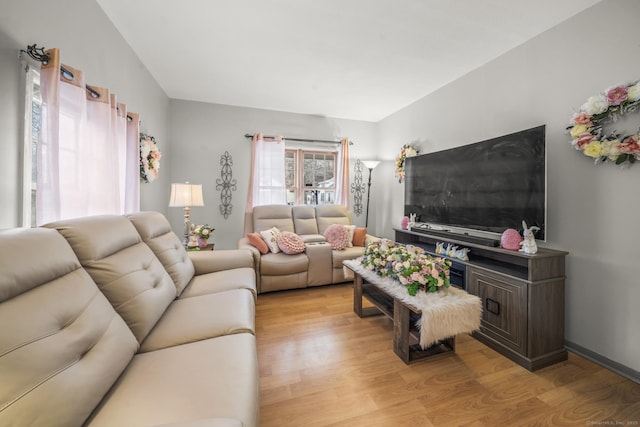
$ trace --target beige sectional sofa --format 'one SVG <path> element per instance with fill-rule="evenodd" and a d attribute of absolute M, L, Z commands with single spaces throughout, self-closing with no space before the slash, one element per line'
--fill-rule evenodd
<path fill-rule="evenodd" d="M 252 212 L 245 215 L 245 236 L 239 240 L 237 247 L 250 250 L 253 254 L 257 279 L 258 293 L 339 283 L 353 279 L 343 269 L 342 262 L 363 255 L 365 248 L 360 246 L 350 247 L 343 250 L 333 250 L 322 235 L 331 224 L 352 225 L 351 215 L 348 209 L 339 205 L 314 206 L 264 205 L 254 207 Z M 264 231 L 276 226 L 281 231 L 289 231 L 300 235 L 305 243 L 305 251 L 299 254 L 271 253 L 263 254 L 250 243 L 246 236 L 247 233 Z M 366 235 L 365 245 L 378 238 Z"/>
<path fill-rule="evenodd" d="M 54 223 L 42 228 L 9 230 L 0 234 L 0 426 L 150 426 L 155 425 L 237 427 L 258 426 L 258 368 L 254 325 L 256 286 L 252 254 L 246 250 L 186 252 L 164 217 L 159 213 L 146 212 L 129 216 L 98 216 Z"/>

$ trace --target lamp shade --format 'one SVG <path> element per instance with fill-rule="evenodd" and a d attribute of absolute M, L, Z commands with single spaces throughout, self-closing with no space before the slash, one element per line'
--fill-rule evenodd
<path fill-rule="evenodd" d="M 381 161 L 373 160 L 365 160 L 361 162 L 369 169 L 374 169 L 380 162 Z"/>
<path fill-rule="evenodd" d="M 202 190 L 202 184 L 178 183 L 171 183 L 171 192 L 169 204 L 170 207 L 181 207 L 204 206 Z"/>

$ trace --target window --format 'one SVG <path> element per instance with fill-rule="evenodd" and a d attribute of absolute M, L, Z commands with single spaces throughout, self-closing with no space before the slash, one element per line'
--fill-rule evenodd
<path fill-rule="evenodd" d="M 328 152 L 297 149 L 286 149 L 285 154 L 285 164 L 287 201 L 288 205 L 321 205 L 334 203 L 336 190 L 335 173 L 337 152 L 333 151 Z"/>
<path fill-rule="evenodd" d="M 25 65 L 25 110 L 24 133 L 23 160 L 23 176 L 22 180 L 23 184 L 22 223 L 22 227 L 35 227 L 36 223 L 35 208 L 36 204 L 37 152 L 36 150 L 39 138 L 39 134 L 41 129 L 41 114 L 42 98 L 40 90 L 40 75 L 39 70 L 29 65 Z"/>

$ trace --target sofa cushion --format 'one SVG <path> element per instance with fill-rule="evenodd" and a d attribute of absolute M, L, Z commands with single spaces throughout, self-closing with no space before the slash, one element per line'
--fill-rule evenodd
<path fill-rule="evenodd" d="M 139 212 L 138 213 L 127 215 L 144 242 L 149 246 L 171 277 L 176 287 L 178 295 L 180 294 L 194 275 L 194 267 L 182 243 L 176 234 L 172 230 L 168 220 L 161 214 L 157 212 Z"/>
<path fill-rule="evenodd" d="M 255 299 L 257 295 L 256 282 L 256 274 L 254 268 L 233 268 L 233 269 L 218 271 L 194 276 L 179 298 L 188 298 L 196 296 L 236 289 L 245 289 L 249 291 L 253 294 Z"/>
<path fill-rule="evenodd" d="M 264 240 L 259 233 L 247 233 L 246 237 L 251 245 L 255 247 L 259 250 L 261 254 L 266 254 L 269 252 L 269 248 Z"/>
<path fill-rule="evenodd" d="M 259 404 L 258 395 L 258 367 L 255 336 L 244 333 L 215 338 L 136 355 L 129 366 L 94 413 L 86 426 L 129 426 L 133 427 L 172 423 L 185 426 L 192 420 L 212 418 L 226 418 L 239 420 L 242 426 L 257 426 Z M 68 393 L 64 398 L 69 399 Z"/>
<path fill-rule="evenodd" d="M 278 245 L 277 239 L 281 231 L 275 227 L 270 228 L 270 229 L 262 231 L 259 233 L 272 253 L 277 253 L 281 251 Z"/>
<path fill-rule="evenodd" d="M 57 222 L 45 226 L 57 229 L 67 240 L 75 252 L 82 265 L 130 328 L 140 343 L 143 340 L 176 296 L 176 287 L 158 259 L 147 245 L 143 243 L 133 224 L 125 216 L 104 215 Z"/>
<path fill-rule="evenodd" d="M 304 252 L 305 248 L 305 244 L 301 237 L 296 234 L 291 232 L 283 231 L 277 237 L 277 243 L 282 252 L 286 254 L 296 254 Z"/>
<path fill-rule="evenodd" d="M 341 205 L 324 205 L 316 207 L 316 215 L 318 226 L 318 232 L 323 235 L 328 226 L 335 224 L 349 225 L 352 223 L 351 219 L 351 215 L 348 209 Z"/>
<path fill-rule="evenodd" d="M 283 253 L 271 253 L 261 257 L 261 273 L 263 276 L 268 275 L 274 276 L 281 275 L 285 275 L 297 273 L 306 272 L 309 264 L 309 259 L 304 253 L 292 255 L 288 255 Z"/>
<path fill-rule="evenodd" d="M 16 230 L 0 233 L 0 339 L 0 425 L 33 426 L 81 426 L 127 366 L 137 349 L 138 343 L 126 324 L 118 315 L 81 265 L 68 243 L 54 230 L 38 228 Z"/>
<path fill-rule="evenodd" d="M 304 243 L 326 242 L 326 238 L 323 235 L 319 234 L 312 234 L 310 235 L 300 235 Z"/>
<path fill-rule="evenodd" d="M 298 235 L 306 235 L 319 234 L 315 211 L 316 210 L 314 206 L 300 205 L 291 207 L 295 230 Z"/>
<path fill-rule="evenodd" d="M 159 425 L 153 427 L 244 427 L 241 421 L 236 419 L 222 418 L 208 418 L 206 419 L 193 420 L 187 421 L 183 421 L 179 422 Z"/>
<path fill-rule="evenodd" d="M 349 234 L 348 230 L 345 225 L 337 224 L 332 224 L 325 230 L 324 235 L 327 241 L 331 246 L 335 250 L 342 250 L 346 248 L 348 244 L 349 240 Z"/>
<path fill-rule="evenodd" d="M 287 205 L 263 205 L 253 207 L 253 232 L 260 232 L 275 227 L 282 231 L 288 231 L 295 232 L 292 215 L 291 206 Z"/>
<path fill-rule="evenodd" d="M 364 247 L 353 246 L 355 247 L 347 248 L 344 250 L 336 250 L 332 251 L 333 269 L 342 269 L 343 265 L 342 266 L 342 261 L 354 259 L 360 256 L 364 255 Z"/>
<path fill-rule="evenodd" d="M 202 295 L 196 298 L 186 298 L 177 300 L 173 302 L 140 346 L 140 352 L 151 351 L 220 336 L 239 333 L 255 333 L 255 304 L 253 294 L 249 291 L 242 288 L 228 291 Z"/>

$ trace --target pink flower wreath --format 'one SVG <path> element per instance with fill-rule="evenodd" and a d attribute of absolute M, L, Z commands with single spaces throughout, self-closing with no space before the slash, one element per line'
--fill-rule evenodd
<path fill-rule="evenodd" d="M 594 158 L 595 163 L 609 161 L 621 165 L 627 162 L 631 164 L 640 159 L 640 133 L 623 136 L 614 132 L 608 135 L 604 133 L 602 126 L 610 122 L 615 122 L 618 118 L 627 113 L 635 112 L 640 105 L 640 81 L 632 84 L 615 86 L 606 90 L 602 93 L 591 97 L 581 106 L 580 111 L 574 114 L 567 129 L 572 137 L 571 144 L 585 155 Z"/>

